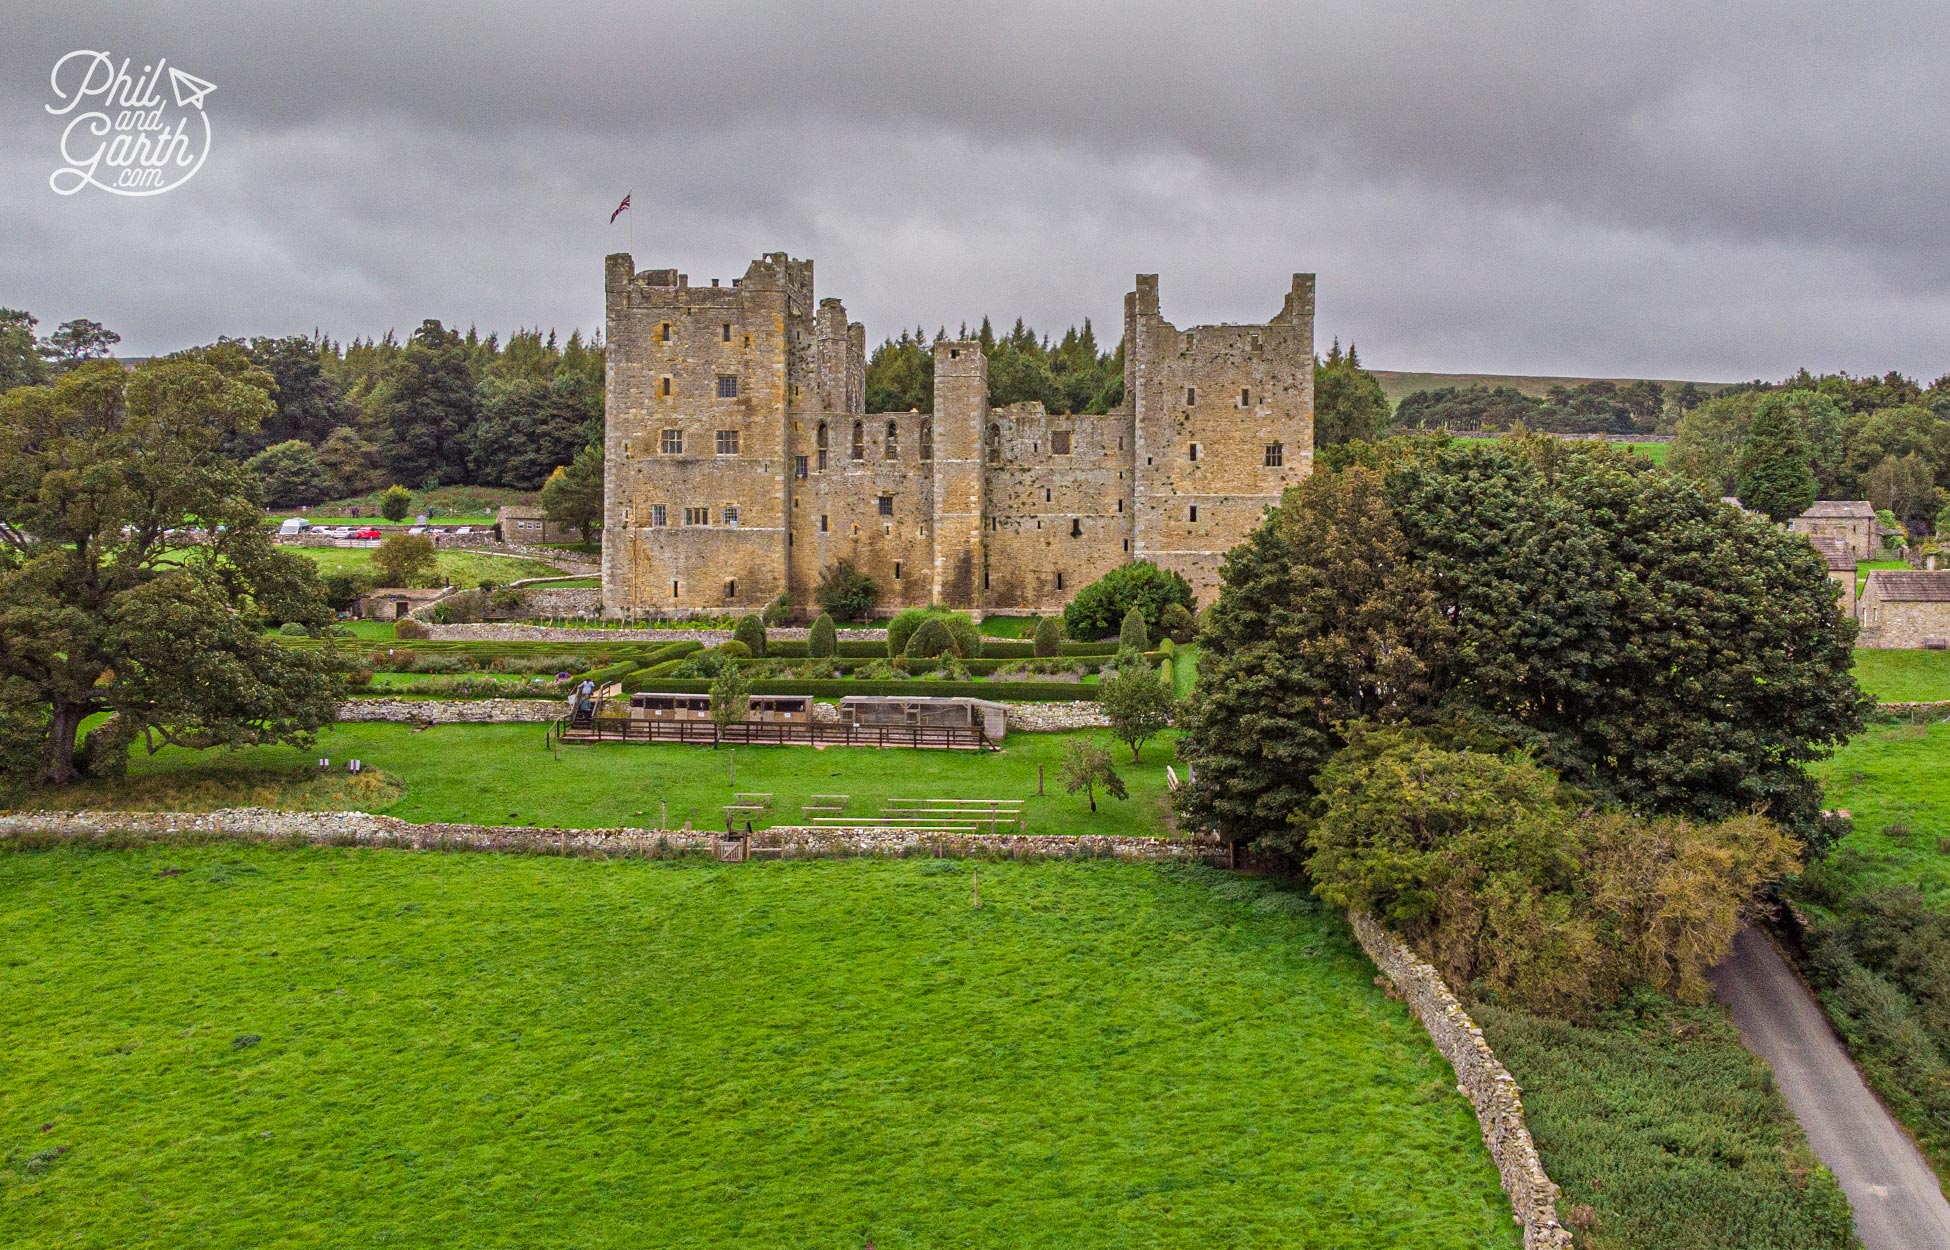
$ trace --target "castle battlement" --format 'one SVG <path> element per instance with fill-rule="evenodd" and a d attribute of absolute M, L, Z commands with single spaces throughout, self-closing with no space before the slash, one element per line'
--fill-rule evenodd
<path fill-rule="evenodd" d="M 1222 554 L 1246 536 L 1285 489 L 1312 469 L 1314 275 L 1295 274 L 1280 312 L 1266 323 L 1176 328 L 1159 314 L 1158 275 L 1139 275 L 1124 307 L 1125 402 L 1109 414 L 1049 414 L 1040 403 L 990 406 L 986 360 L 977 341 L 935 343 L 933 412 L 865 413 L 865 330 L 835 297 L 814 298 L 813 262 L 771 252 L 729 285 L 694 286 L 676 269 L 636 271 L 627 253 L 606 258 L 607 387 L 604 600 L 608 612 L 758 610 L 781 594 L 807 609 L 822 569 L 847 558 L 881 585 L 883 611 L 933 603 L 985 612 L 1054 612 L 1081 586 L 1127 560 L 1148 559 L 1184 574 L 1204 600 L 1215 592 Z"/>

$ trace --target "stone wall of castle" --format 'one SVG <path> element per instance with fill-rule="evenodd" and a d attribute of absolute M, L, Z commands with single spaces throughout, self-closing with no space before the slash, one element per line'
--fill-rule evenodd
<path fill-rule="evenodd" d="M 1312 465 L 1313 276 L 1296 275 L 1281 312 L 1266 324 L 1177 328 L 1159 315 L 1156 275 L 1141 275 L 1125 306 L 1126 404 L 1108 415 L 1051 415 L 1038 403 L 990 407 L 985 357 L 972 340 L 936 344 L 934 412 L 865 414 L 865 332 L 835 299 L 814 300 L 811 263 L 771 253 L 729 286 L 694 287 L 676 270 L 635 271 L 628 255 L 610 256 L 607 268 L 608 401 L 603 605 L 608 612 L 757 610 L 782 593 L 807 610 L 821 571 L 846 558 L 880 585 L 882 612 L 931 603 L 989 612 L 1056 611 L 1082 586 L 1125 561 L 1148 558 L 1184 574 L 1206 601 L 1216 592 L 1219 560 Z"/>

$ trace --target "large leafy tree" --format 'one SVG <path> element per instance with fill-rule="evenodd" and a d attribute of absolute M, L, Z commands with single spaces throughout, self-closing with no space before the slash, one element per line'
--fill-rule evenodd
<path fill-rule="evenodd" d="M 298 439 L 291 439 L 273 445 L 251 457 L 245 464 L 247 470 L 257 476 L 262 484 L 261 496 L 267 504 L 277 507 L 312 504 L 326 497 L 329 485 L 316 453 L 310 444 Z"/>
<path fill-rule="evenodd" d="M 0 392 L 19 386 L 37 384 L 45 378 L 46 369 L 35 333 L 37 319 L 25 310 L 0 308 Z"/>
<path fill-rule="evenodd" d="M 1284 833 L 1289 817 L 1310 799 L 1313 774 L 1344 743 L 1343 725 L 1360 720 L 1415 721 L 1429 714 L 1451 647 L 1429 576 L 1417 566 L 1375 469 L 1357 465 L 1336 473 L 1318 471 L 1292 490 L 1257 530 L 1225 557 L 1220 594 L 1201 635 L 1200 679 L 1180 718 L 1180 751 L 1197 776 L 1183 798 L 1187 815 L 1236 843 Z"/>
<path fill-rule="evenodd" d="M 279 338 L 259 337 L 251 339 L 246 349 L 249 358 L 273 377 L 275 412 L 248 440 L 240 450 L 257 451 L 291 439 L 317 446 L 352 418 L 352 409 L 337 386 L 324 374 L 321 358 L 322 342 L 299 335 Z"/>
<path fill-rule="evenodd" d="M 525 377 L 489 377 L 481 384 L 482 417 L 469 435 L 472 478 L 475 482 L 531 490 L 540 488 L 556 467 L 568 464 L 591 440 L 601 438 L 602 388 L 581 373 L 565 371 L 549 381 Z"/>
<path fill-rule="evenodd" d="M 43 354 L 51 360 L 57 370 L 70 370 L 87 361 L 107 357 L 114 345 L 120 342 L 120 335 L 107 329 L 101 323 L 78 317 L 62 323 L 46 339 L 41 348 Z"/>
<path fill-rule="evenodd" d="M 582 448 L 568 465 L 557 467 L 544 483 L 540 497 L 548 520 L 578 528 L 585 544 L 591 541 L 592 533 L 603 522 L 604 450 L 601 443 L 591 443 Z"/>
<path fill-rule="evenodd" d="M 1747 431 L 1736 466 L 1736 494 L 1744 505 L 1778 522 L 1785 522 L 1805 511 L 1818 495 L 1818 484 L 1810 464 L 1810 445 L 1796 415 L 1786 404 L 1764 405 L 1757 408 Z"/>
<path fill-rule="evenodd" d="M 435 320 L 427 320 L 415 331 L 402 356 L 384 408 L 385 431 L 380 444 L 381 456 L 394 479 L 413 485 L 453 484 L 467 479 L 466 434 L 477 418 L 478 404 L 468 350 L 461 338 Z"/>
<path fill-rule="evenodd" d="M 1271 835 L 1310 796 L 1314 773 L 1351 721 L 1412 722 L 1431 705 L 1487 722 L 1509 739 L 1530 746 L 1574 784 L 1640 811 L 1718 820 L 1758 806 L 1804 839 L 1818 832 L 1818 792 L 1803 768 L 1858 729 L 1866 702 L 1850 675 L 1855 626 L 1838 613 L 1824 566 L 1804 539 L 1723 505 L 1688 482 L 1603 446 L 1534 438 L 1509 446 L 1401 446 L 1336 473 L 1318 473 L 1229 558 L 1184 742 L 1200 771 L 1191 809 L 1236 839 Z M 1372 693 L 1391 688 L 1320 652 L 1338 639 L 1366 637 L 1411 651 L 1409 696 L 1380 706 Z M 1413 642 L 1388 640 L 1374 625 L 1357 634 L 1341 622 L 1374 605 L 1415 603 L 1436 623 Z M 1356 538 L 1321 503 L 1358 492 L 1370 497 Z M 1390 655 L 1385 644 L 1337 644 L 1353 657 Z M 1409 618 L 1396 606 L 1368 619 Z"/>
<path fill-rule="evenodd" d="M 1361 366 L 1353 344 L 1343 353 L 1337 339 L 1324 360 L 1316 360 L 1314 375 L 1314 441 L 1316 447 L 1330 446 L 1355 440 L 1373 439 L 1384 433 L 1391 421 L 1391 408 L 1377 379 Z"/>
<path fill-rule="evenodd" d="M 1069 638 L 1080 640 L 1101 639 L 1116 632 L 1129 612 L 1135 607 L 1144 619 L 1147 633 L 1157 632 L 1164 608 L 1174 603 L 1190 611 L 1197 604 L 1193 590 L 1182 576 L 1148 561 L 1133 561 L 1114 568 L 1079 590 L 1064 610 L 1064 631 Z"/>
<path fill-rule="evenodd" d="M 198 747 L 305 741 L 335 714 L 338 683 L 322 656 L 279 647 L 263 630 L 268 621 L 295 621 L 319 629 L 330 621 L 321 584 L 310 562 L 276 549 L 263 527 L 257 482 L 219 452 L 225 440 L 270 415 L 269 379 L 230 355 L 231 372 L 208 359 L 181 357 L 156 361 L 129 374 L 114 364 L 82 364 L 46 388 L 22 388 L 0 396 L 0 672 L 10 705 L 37 727 L 40 780 L 60 784 L 77 776 L 76 739 L 85 718 L 110 711 L 116 718 L 90 735 L 88 767 L 119 769 L 131 741 Z"/>

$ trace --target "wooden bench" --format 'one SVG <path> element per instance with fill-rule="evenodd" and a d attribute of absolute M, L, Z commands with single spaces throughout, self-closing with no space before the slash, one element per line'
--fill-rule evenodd
<path fill-rule="evenodd" d="M 844 806 L 832 805 L 808 804 L 801 807 L 802 813 L 807 816 L 822 815 L 838 815 L 844 812 Z"/>
<path fill-rule="evenodd" d="M 807 797 L 815 804 L 836 804 L 843 810 L 850 802 L 850 796 L 843 794 L 813 794 Z"/>
<path fill-rule="evenodd" d="M 772 806 L 774 796 L 770 793 L 747 793 L 741 792 L 734 795 L 735 803 L 743 805 L 750 805 L 761 808 L 768 808 Z"/>
<path fill-rule="evenodd" d="M 763 807 L 746 804 L 728 804 L 723 806 L 723 811 L 728 814 L 735 813 L 753 814 L 765 811 Z"/>

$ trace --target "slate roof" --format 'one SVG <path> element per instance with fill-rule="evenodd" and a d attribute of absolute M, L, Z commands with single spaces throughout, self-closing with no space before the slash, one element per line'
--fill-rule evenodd
<path fill-rule="evenodd" d="M 1937 602 L 1950 603 L 1950 571 L 1871 570 L 1867 589 L 1876 592 L 1883 601 L 1908 602 Z"/>
<path fill-rule="evenodd" d="M 1858 566 L 1858 560 L 1844 538 L 1830 536 L 1810 536 L 1810 541 L 1824 557 L 1829 571 L 1855 571 Z"/>
<path fill-rule="evenodd" d="M 1815 501 L 1800 517 L 1804 519 L 1828 519 L 1841 518 L 1874 520 L 1876 515 L 1872 504 L 1865 500 L 1825 501 Z"/>

